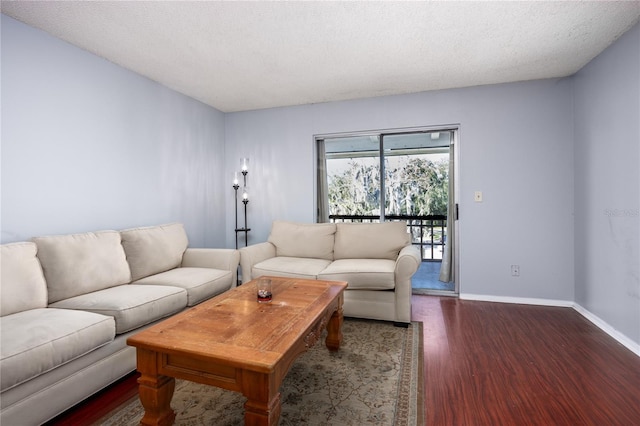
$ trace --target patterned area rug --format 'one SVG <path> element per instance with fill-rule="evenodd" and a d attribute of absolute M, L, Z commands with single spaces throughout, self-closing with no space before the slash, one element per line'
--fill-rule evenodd
<path fill-rule="evenodd" d="M 339 352 L 328 352 L 323 339 L 307 352 L 298 358 L 287 375 L 281 388 L 282 400 L 282 409 L 279 426 L 303 425 L 389 425 L 416 426 L 424 424 L 422 323 L 414 322 L 407 328 L 394 327 L 392 323 L 353 319 L 344 320 L 343 329 L 344 340 Z M 171 407 L 177 412 L 175 425 L 201 425 L 234 426 L 243 424 L 245 398 L 239 393 L 177 379 Z M 144 412 L 136 396 L 96 424 L 108 426 L 138 425 Z"/>

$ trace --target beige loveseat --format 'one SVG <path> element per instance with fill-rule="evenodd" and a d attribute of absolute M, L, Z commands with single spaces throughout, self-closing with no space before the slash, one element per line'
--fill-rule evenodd
<path fill-rule="evenodd" d="M 417 270 L 421 261 L 419 249 L 412 244 L 405 222 L 365 223 L 338 223 L 308 224 L 274 221 L 267 241 L 240 249 L 240 262 L 243 282 L 264 275 L 347 281 L 348 285 L 344 298 L 344 312 L 346 316 L 392 321 L 399 325 L 407 325 L 411 319 L 411 278 Z"/>
<path fill-rule="evenodd" d="M 31 241 L 1 245 L 0 361 L 1 401 L 0 425 L 33 425 L 43 423 L 136 369 L 135 348 L 126 345 L 126 338 L 147 326 L 234 287 L 239 259 L 239 251 L 230 249 L 189 249 L 187 237 L 182 224 L 174 224 L 118 231 L 105 231 L 35 238 Z"/>

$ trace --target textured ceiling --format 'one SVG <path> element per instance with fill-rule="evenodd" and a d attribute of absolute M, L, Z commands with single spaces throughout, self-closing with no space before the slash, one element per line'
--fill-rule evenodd
<path fill-rule="evenodd" d="M 304 104 L 498 83 L 568 76 L 576 72 L 638 21 L 640 16 L 640 1 L 616 2 L 488 2 L 302 2 L 60 1 L 54 2 L 2 1 L 2 12 L 8 15 L 225 112 Z"/>

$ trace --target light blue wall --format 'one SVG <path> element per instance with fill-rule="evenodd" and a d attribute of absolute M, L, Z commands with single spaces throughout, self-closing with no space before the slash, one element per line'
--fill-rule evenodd
<path fill-rule="evenodd" d="M 229 200 L 232 196 L 230 177 L 232 171 L 238 169 L 240 156 L 250 156 L 252 165 L 248 179 L 252 194 L 249 208 L 250 244 L 267 240 L 272 220 L 280 219 L 310 222 L 314 220 L 314 134 L 460 123 L 460 284 L 462 293 L 514 297 L 552 299 L 569 301 L 574 299 L 573 230 L 573 145 L 572 84 L 570 79 L 562 79 L 479 87 L 254 111 L 227 114 L 225 118 Z M 510 264 L 520 264 L 521 276 L 517 278 L 510 276 Z M 473 203 L 473 192 L 483 190 L 484 202 Z M 228 209 L 229 223 L 234 219 L 231 204 Z M 226 237 L 232 242 L 233 232 L 230 226 Z"/>
<path fill-rule="evenodd" d="M 2 94 L 1 169 L 2 201 L 2 242 L 25 240 L 35 236 L 151 225 L 173 221 L 184 222 L 192 246 L 223 246 L 225 242 L 224 190 L 220 186 L 224 170 L 224 117 L 223 113 L 12 19 L 2 14 Z"/>
<path fill-rule="evenodd" d="M 239 157 L 251 157 L 249 214 L 250 244 L 266 240 L 272 220 L 281 219 L 309 222 L 314 220 L 314 134 L 454 124 L 460 124 L 460 292 L 487 296 L 574 300 L 640 344 L 640 285 L 638 281 L 638 230 L 640 111 L 640 30 L 638 25 L 572 78 L 479 87 L 227 114 L 216 110 L 2 15 L 1 119 L 1 218 L 2 242 L 24 240 L 33 236 L 141 226 L 172 221 L 185 222 L 192 246 L 234 246 L 232 172 L 239 169 Z M 521 265 L 521 277 L 510 277 L 510 264 Z M 473 191 L 483 190 L 484 203 L 473 203 Z"/>
<path fill-rule="evenodd" d="M 575 232 L 576 236 L 575 249 L 576 302 L 640 345 L 640 228 L 639 224 L 640 190 L 640 25 L 636 25 L 574 76 L 575 142 Z"/>

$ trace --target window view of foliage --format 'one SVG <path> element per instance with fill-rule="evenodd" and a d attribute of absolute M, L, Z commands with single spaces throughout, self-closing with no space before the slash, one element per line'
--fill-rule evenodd
<path fill-rule="evenodd" d="M 447 214 L 448 187 L 448 161 L 446 157 L 435 158 L 429 155 L 391 157 L 387 159 L 385 165 L 385 215 L 410 215 L 415 216 Z M 357 158 L 349 160 L 329 160 L 327 164 L 328 168 L 328 187 L 329 211 L 331 215 L 378 215 L 380 211 L 380 166 L 377 158 Z M 336 161 L 348 161 L 341 167 L 336 167 Z"/>

